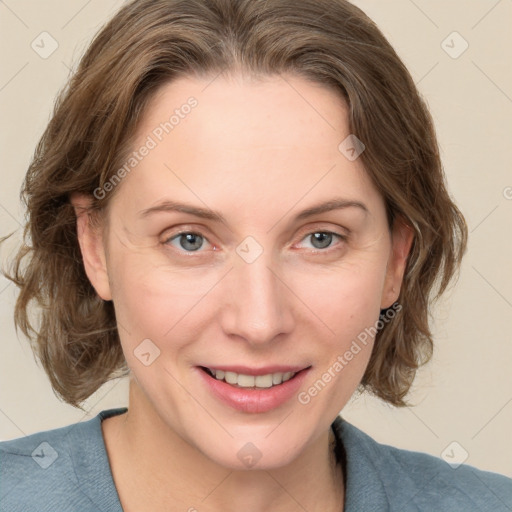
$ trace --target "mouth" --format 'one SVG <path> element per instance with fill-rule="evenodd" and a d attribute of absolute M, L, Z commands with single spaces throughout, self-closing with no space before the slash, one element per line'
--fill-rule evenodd
<path fill-rule="evenodd" d="M 277 387 L 295 378 L 297 374 L 310 368 L 310 366 L 294 371 L 276 371 L 264 373 L 265 369 L 261 370 L 246 370 L 247 373 L 238 372 L 222 369 L 217 369 L 203 366 L 199 366 L 200 369 L 212 378 L 226 383 L 236 388 L 251 389 L 265 389 Z"/>
<path fill-rule="evenodd" d="M 234 366 L 219 368 L 215 368 L 204 366 L 196 366 L 195 369 L 200 377 L 200 380 L 211 395 L 224 404 L 243 413 L 262 413 L 269 412 L 290 403 L 292 399 L 296 395 L 303 384 L 312 366 L 307 367 L 301 366 L 292 367 L 288 366 L 275 366 L 257 369 L 241 366 Z"/>

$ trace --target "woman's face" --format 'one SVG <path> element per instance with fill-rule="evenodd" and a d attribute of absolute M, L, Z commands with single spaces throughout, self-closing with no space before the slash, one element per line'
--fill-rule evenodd
<path fill-rule="evenodd" d="M 247 456 L 260 459 L 258 467 L 279 467 L 293 460 L 324 433 L 358 386 L 369 360 L 380 309 L 390 306 L 397 299 L 410 238 L 404 230 L 389 233 L 383 199 L 370 181 L 349 141 L 339 146 L 349 135 L 346 103 L 332 91 L 294 76 L 257 81 L 183 78 L 164 86 L 150 103 L 141 122 L 131 156 L 108 210 L 108 228 L 104 234 L 105 259 L 100 255 L 97 265 L 86 262 L 88 275 L 102 299 L 113 299 L 124 354 L 141 393 L 161 420 L 178 435 L 214 461 L 231 468 L 247 468 Z M 237 385 L 220 382 L 201 368 L 233 370 Z M 288 383 L 267 387 L 287 371 L 298 372 Z M 243 388 L 250 384 L 262 386 L 259 390 Z M 253 379 L 261 373 L 275 375 Z"/>

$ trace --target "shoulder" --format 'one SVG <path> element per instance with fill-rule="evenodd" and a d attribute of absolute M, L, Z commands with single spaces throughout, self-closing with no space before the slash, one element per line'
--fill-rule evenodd
<path fill-rule="evenodd" d="M 478 510 L 498 512 L 512 510 L 512 479 L 500 474 L 481 470 L 467 464 L 451 465 L 442 459 L 425 453 L 401 449 L 377 442 L 362 431 L 342 419 L 336 422 L 342 439 L 346 455 L 349 475 L 351 465 L 356 476 L 371 475 L 376 480 L 375 485 L 389 503 L 391 509 L 454 511 Z"/>
<path fill-rule="evenodd" d="M 79 475 L 76 475 L 73 460 L 73 438 L 74 430 L 79 429 L 86 440 L 87 444 L 91 447 L 91 432 L 86 422 L 82 425 L 71 425 L 62 428 L 40 432 L 24 437 L 0 443 L 0 501 L 1 509 L 11 512 L 22 510 L 32 511 L 39 510 L 43 511 L 50 510 L 50 506 L 62 505 L 76 507 L 80 506 L 85 508 L 86 503 L 79 491 Z M 55 501 L 55 492 L 59 493 L 59 502 Z"/>
<path fill-rule="evenodd" d="M 407 478 L 410 491 L 414 491 L 416 495 L 409 495 L 412 501 L 426 510 L 434 504 L 437 510 L 471 510 L 508 511 L 512 510 L 512 479 L 500 474 L 478 469 L 468 464 L 455 464 L 451 465 L 443 459 L 424 453 L 400 449 L 385 445 L 380 445 L 383 457 L 392 458 L 395 462 L 393 466 L 394 472 L 388 478 L 388 486 L 391 491 L 402 486 L 400 482 Z"/>
<path fill-rule="evenodd" d="M 56 429 L 36 433 L 22 438 L 0 442 L 0 510 L 8 512 L 22 511 L 27 512 L 37 511 L 74 510 L 93 511 L 104 510 L 103 496 L 97 492 L 98 482 L 111 476 L 101 432 L 101 416 L 119 410 L 108 410 L 91 419 Z"/>

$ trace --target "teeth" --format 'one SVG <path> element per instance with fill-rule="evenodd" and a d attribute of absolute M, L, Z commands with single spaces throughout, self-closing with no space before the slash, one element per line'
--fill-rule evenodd
<path fill-rule="evenodd" d="M 246 375 L 228 371 L 216 370 L 209 368 L 208 369 L 217 380 L 225 380 L 228 384 L 237 385 L 240 387 L 249 388 L 255 387 L 260 388 L 269 388 L 275 385 L 278 385 L 288 380 L 294 376 L 296 372 L 276 373 L 257 376 Z"/>

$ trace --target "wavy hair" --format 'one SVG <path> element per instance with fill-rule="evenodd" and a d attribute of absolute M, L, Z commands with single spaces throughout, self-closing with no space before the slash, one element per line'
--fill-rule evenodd
<path fill-rule="evenodd" d="M 366 171 L 384 199 L 390 228 L 399 214 L 415 231 L 394 319 L 380 328 L 360 388 L 394 405 L 403 406 L 417 369 L 432 357 L 433 342 L 428 320 L 432 306 L 458 271 L 467 244 L 467 227 L 463 216 L 448 194 L 432 118 L 406 67 L 375 24 L 361 10 L 344 0 L 134 0 L 124 5 L 96 35 L 64 89 L 60 92 L 50 121 L 37 146 L 22 186 L 21 198 L 28 213 L 22 241 L 6 275 L 19 289 L 14 312 L 15 325 L 28 337 L 58 396 L 76 407 L 108 380 L 129 372 L 122 351 L 112 302 L 100 299 L 86 276 L 77 238 L 75 212 L 69 201 L 73 191 L 91 194 L 93 213 L 102 214 L 116 190 L 98 199 L 93 190 L 103 187 L 121 166 L 147 104 L 161 86 L 180 76 L 212 77 L 241 71 L 260 77 L 289 72 L 338 91 L 348 104 L 350 132 L 365 143 L 366 149 L 360 156 Z M 34 305 L 40 314 L 37 323 L 29 313 Z"/>

